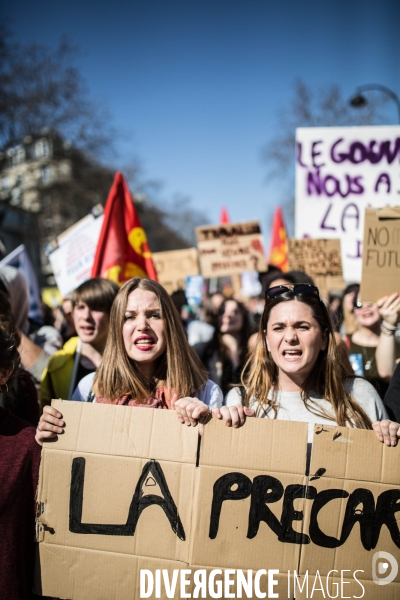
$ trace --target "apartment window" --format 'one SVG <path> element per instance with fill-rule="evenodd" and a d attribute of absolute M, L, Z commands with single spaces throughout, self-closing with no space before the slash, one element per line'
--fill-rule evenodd
<path fill-rule="evenodd" d="M 13 206 L 18 206 L 20 205 L 22 200 L 21 196 L 21 192 L 20 188 L 13 188 L 11 192 L 11 199 L 10 204 Z"/>
<path fill-rule="evenodd" d="M 50 152 L 48 140 L 44 139 L 37 141 L 35 147 L 35 153 L 37 158 L 40 158 L 49 156 Z"/>
<path fill-rule="evenodd" d="M 15 152 L 13 156 L 13 164 L 19 164 L 25 161 L 25 149 L 21 146 L 20 146 L 15 149 Z"/>
<path fill-rule="evenodd" d="M 8 176 L 1 178 L 1 190 L 5 191 L 10 189 L 10 180 Z"/>
<path fill-rule="evenodd" d="M 44 165 L 41 169 L 41 179 L 43 183 L 47 183 L 51 181 L 51 169 L 49 165 Z"/>

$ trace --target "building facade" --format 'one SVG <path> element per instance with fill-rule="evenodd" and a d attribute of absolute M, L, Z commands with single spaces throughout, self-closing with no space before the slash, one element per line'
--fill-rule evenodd
<path fill-rule="evenodd" d="M 65 141 L 57 134 L 46 132 L 41 135 L 25 137 L 23 141 L 4 150 L 0 155 L 0 251 L 3 257 L 23 242 L 26 246 L 38 277 L 41 287 L 54 284 L 51 268 L 44 250 L 47 244 L 69 227 L 88 214 L 92 207 L 99 202 L 104 204 L 113 179 L 113 171 L 92 161 L 88 157 Z"/>

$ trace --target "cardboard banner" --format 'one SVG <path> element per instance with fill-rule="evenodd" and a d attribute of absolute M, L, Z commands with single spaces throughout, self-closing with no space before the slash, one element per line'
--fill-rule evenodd
<path fill-rule="evenodd" d="M 189 248 L 180 250 L 152 253 L 153 260 L 157 274 L 158 280 L 168 292 L 170 294 L 179 289 L 185 289 L 185 283 L 186 277 L 199 274 L 198 257 L 198 253 L 196 248 Z"/>
<path fill-rule="evenodd" d="M 103 222 L 103 210 L 100 204 L 93 209 L 92 213 L 86 216 L 64 232 L 45 249 L 48 256 L 58 288 L 62 296 L 66 296 L 79 286 L 90 278 L 95 254 Z"/>
<path fill-rule="evenodd" d="M 369 208 L 365 210 L 362 273 L 360 296 L 363 302 L 375 302 L 384 296 L 396 292 L 400 293 L 400 206 L 395 207 L 387 207 L 380 209 L 373 209 Z"/>
<path fill-rule="evenodd" d="M 263 248 L 264 246 L 259 221 L 220 225 L 216 226 L 205 226 L 196 228 L 201 272 L 204 278 L 213 278 L 228 275 L 240 274 L 245 271 L 267 271 Z"/>
<path fill-rule="evenodd" d="M 364 228 L 364 211 L 367 206 L 378 208 L 389 205 L 394 206 L 399 203 L 400 151 L 400 126 L 343 127 L 317 128 L 299 128 L 296 132 L 297 159 L 296 164 L 296 189 L 295 238 L 339 238 L 341 243 L 344 277 L 347 282 L 359 282 L 361 278 L 362 239 Z"/>
<path fill-rule="evenodd" d="M 326 295 L 331 290 L 341 290 L 345 288 L 345 283 L 343 277 L 340 239 L 288 239 L 288 253 L 289 270 L 297 270 L 305 272 L 312 277 L 321 294 Z"/>
<path fill-rule="evenodd" d="M 311 457 L 310 476 L 306 476 L 308 424 L 266 419 L 249 419 L 241 429 L 229 428 L 215 418 L 205 425 L 198 452 L 198 429 L 179 425 L 175 412 L 57 400 L 52 403 L 63 415 L 67 426 L 63 435 L 44 443 L 40 471 L 37 527 L 38 557 L 34 591 L 45 596 L 75 600 L 128 600 L 143 598 L 213 597 L 218 598 L 295 598 L 361 597 L 367 600 L 392 600 L 400 597 L 400 537 L 398 516 L 400 495 L 400 447 L 386 447 L 371 431 L 315 425 Z"/>

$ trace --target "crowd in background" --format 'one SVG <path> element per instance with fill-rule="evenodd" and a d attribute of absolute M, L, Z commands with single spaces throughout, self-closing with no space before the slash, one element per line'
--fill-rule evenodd
<path fill-rule="evenodd" d="M 400 432 L 400 328 L 400 296 L 396 293 L 373 304 L 362 303 L 358 284 L 351 284 L 344 290 L 332 290 L 323 299 L 308 274 L 296 271 L 282 272 L 275 268 L 259 275 L 262 291 L 258 297 L 225 296 L 221 290 L 209 295 L 205 289 L 200 306 L 188 305 L 183 289 L 169 296 L 158 283 L 145 279 L 132 279 L 121 288 L 109 280 L 94 278 L 82 284 L 55 309 L 43 305 L 41 324 L 28 319 L 29 289 L 24 274 L 9 266 L 0 270 L 0 436 L 7 436 L 7 452 L 15 457 L 6 468 L 2 465 L 0 478 L 8 480 L 9 494 L 3 497 L 0 515 L 9 513 L 18 525 L 20 542 L 15 546 L 13 527 L 9 528 L 10 545 L 14 545 L 14 554 L 0 550 L 0 563 L 11 560 L 10 575 L 5 584 L 0 577 L 0 590 L 18 585 L 27 587 L 8 594 L 9 598 L 29 598 L 32 567 L 32 540 L 28 533 L 34 515 L 32 494 L 32 510 L 13 496 L 28 488 L 33 493 L 39 461 L 40 445 L 44 440 L 62 434 L 65 424 L 61 414 L 49 405 L 52 398 L 176 410 L 180 423 L 191 425 L 207 418 L 211 412 L 228 425 L 238 426 L 251 416 L 320 422 L 374 429 L 381 441 L 394 445 Z M 19 419 L 29 422 L 33 427 L 27 429 Z M 31 445 L 36 426 L 36 444 Z"/>
<path fill-rule="evenodd" d="M 112 282 L 98 278 L 86 281 L 54 308 L 42 303 L 42 322 L 38 323 L 28 319 L 29 299 L 29 285 L 22 272 L 12 267 L 1 267 L 0 272 L 0 320 L 16 326 L 21 363 L 17 389 L 11 388 L 0 396 L 1 406 L 8 407 L 12 412 L 36 425 L 39 417 L 40 409 L 54 398 L 71 398 L 80 380 L 99 367 L 107 338 L 111 306 L 119 288 Z M 274 266 L 269 271 L 259 275 L 263 290 L 258 297 L 225 296 L 221 290 L 209 295 L 205 291 L 200 306 L 188 305 L 184 290 L 174 292 L 171 298 L 180 316 L 189 344 L 199 357 L 211 380 L 217 383 L 225 396 L 234 385 L 240 383 L 243 369 L 249 355 L 255 346 L 260 318 L 264 307 L 266 290 L 277 286 L 304 283 L 315 284 L 310 276 L 300 271 L 282 272 Z M 345 290 L 331 290 L 324 299 L 332 317 L 337 343 L 345 348 L 354 374 L 371 382 L 387 405 L 393 418 L 400 419 L 400 408 L 393 401 L 389 386 L 400 359 L 400 299 L 397 293 L 374 304 L 359 302 L 359 285 L 355 283 L 347 286 Z"/>

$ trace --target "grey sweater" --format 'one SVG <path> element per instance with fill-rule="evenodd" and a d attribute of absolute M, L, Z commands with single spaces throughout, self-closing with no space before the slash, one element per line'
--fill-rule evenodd
<path fill-rule="evenodd" d="M 315 392 L 310 394 L 311 400 L 315 402 L 315 408 L 320 407 L 329 414 L 332 414 L 332 419 L 328 419 L 321 416 L 317 416 L 306 407 L 301 397 L 300 392 L 283 392 L 270 390 L 269 397 L 275 394 L 276 401 L 279 406 L 275 417 L 275 410 L 269 410 L 252 397 L 249 403 L 249 407 L 255 410 L 257 417 L 264 418 L 276 418 L 282 420 L 286 420 L 304 422 L 308 422 L 308 442 L 312 444 L 314 425 L 317 424 L 335 425 L 331 404 Z M 386 410 L 379 395 L 371 384 L 362 378 L 349 378 L 346 382 L 345 386 L 347 390 L 367 414 L 372 422 L 382 420 L 388 418 Z M 239 388 L 234 388 L 226 395 L 224 403 L 227 406 L 242 404 L 242 398 Z"/>

